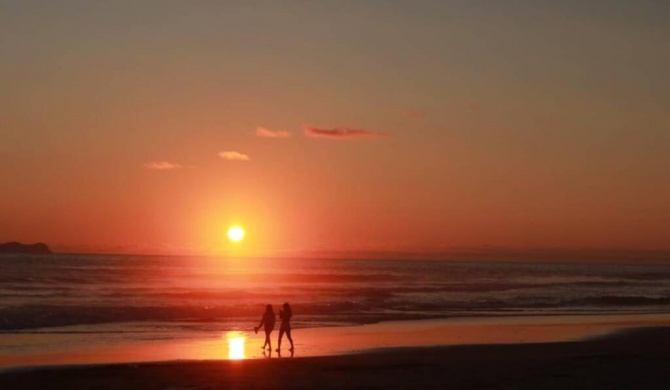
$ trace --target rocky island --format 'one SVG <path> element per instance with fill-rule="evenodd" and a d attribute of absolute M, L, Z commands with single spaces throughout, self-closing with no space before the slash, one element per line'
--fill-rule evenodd
<path fill-rule="evenodd" d="M 15 254 L 50 254 L 52 253 L 48 246 L 44 243 L 28 244 L 24 244 L 17 242 L 9 242 L 7 243 L 0 243 L 0 254 L 4 254 L 8 253 Z"/>

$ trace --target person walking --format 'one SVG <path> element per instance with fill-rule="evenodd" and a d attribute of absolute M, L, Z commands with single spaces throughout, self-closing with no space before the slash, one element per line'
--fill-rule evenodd
<path fill-rule="evenodd" d="M 275 322 L 275 314 L 271 304 L 266 305 L 266 310 L 262 317 L 260 324 L 254 328 L 256 334 L 261 327 L 264 327 L 265 335 L 265 342 L 262 348 L 264 349 L 267 345 L 268 350 L 272 351 L 271 344 L 270 333 L 274 330 Z"/>
<path fill-rule="evenodd" d="M 291 335 L 291 327 L 290 322 L 292 315 L 292 311 L 289 303 L 284 303 L 281 311 L 280 309 L 279 315 L 281 322 L 278 340 L 278 347 L 276 351 L 280 353 L 281 347 L 282 338 L 285 333 L 291 345 L 289 351 L 294 352 L 294 346 L 293 341 Z"/>

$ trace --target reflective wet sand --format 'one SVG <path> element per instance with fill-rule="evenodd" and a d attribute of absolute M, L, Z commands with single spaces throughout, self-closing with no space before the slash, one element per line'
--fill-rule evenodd
<path fill-rule="evenodd" d="M 245 331 L 214 333 L 210 336 L 199 339 L 125 342 L 122 338 L 108 340 L 90 335 L 69 347 L 55 341 L 64 335 L 52 334 L 0 334 L 0 343 L 6 351 L 11 351 L 12 345 L 36 344 L 35 353 L 28 352 L 18 353 L 4 352 L 0 354 L 0 367 L 135 362 L 189 360 L 234 360 L 338 355 L 387 348 L 418 346 L 433 346 L 479 344 L 508 344 L 571 341 L 595 337 L 626 329 L 643 327 L 670 326 L 670 315 L 661 314 L 649 315 L 634 315 L 502 317 L 461 318 L 457 319 L 389 322 L 359 326 L 295 329 L 293 335 L 297 349 L 293 355 L 286 349 L 280 353 L 262 350 L 263 335 Z M 45 353 L 43 348 L 51 344 L 58 346 Z M 276 329 L 272 335 L 274 344 L 279 333 Z"/>

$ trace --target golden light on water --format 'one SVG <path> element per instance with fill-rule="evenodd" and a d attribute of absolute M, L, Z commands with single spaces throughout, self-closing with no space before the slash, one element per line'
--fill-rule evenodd
<path fill-rule="evenodd" d="M 234 242 L 238 242 L 240 241 L 244 238 L 245 234 L 244 230 L 242 227 L 238 226 L 233 226 L 228 229 L 227 234 L 229 240 Z"/>
<path fill-rule="evenodd" d="M 228 342 L 228 359 L 233 360 L 241 360 L 246 358 L 245 347 L 245 338 L 238 333 L 231 333 L 227 336 Z"/>

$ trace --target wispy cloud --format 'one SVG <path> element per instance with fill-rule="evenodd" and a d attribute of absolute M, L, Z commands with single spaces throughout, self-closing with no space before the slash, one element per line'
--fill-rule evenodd
<path fill-rule="evenodd" d="M 179 164 L 165 161 L 155 161 L 153 162 L 145 163 L 144 166 L 145 168 L 153 170 L 167 170 L 178 169 L 183 168 L 183 166 Z"/>
<path fill-rule="evenodd" d="M 246 154 L 241 153 L 236 151 L 223 151 L 218 154 L 221 158 L 222 158 L 226 160 L 235 161 L 249 161 L 250 157 Z"/>
<path fill-rule="evenodd" d="M 291 137 L 291 133 L 287 131 L 277 130 L 276 131 L 272 130 L 262 127 L 257 127 L 256 131 L 256 135 L 260 137 L 271 138 L 286 138 Z"/>
<path fill-rule="evenodd" d="M 334 139 L 347 139 L 360 138 L 383 137 L 387 137 L 386 133 L 369 130 L 344 128 L 322 129 L 308 126 L 304 126 L 305 135 L 311 137 L 318 137 Z"/>

